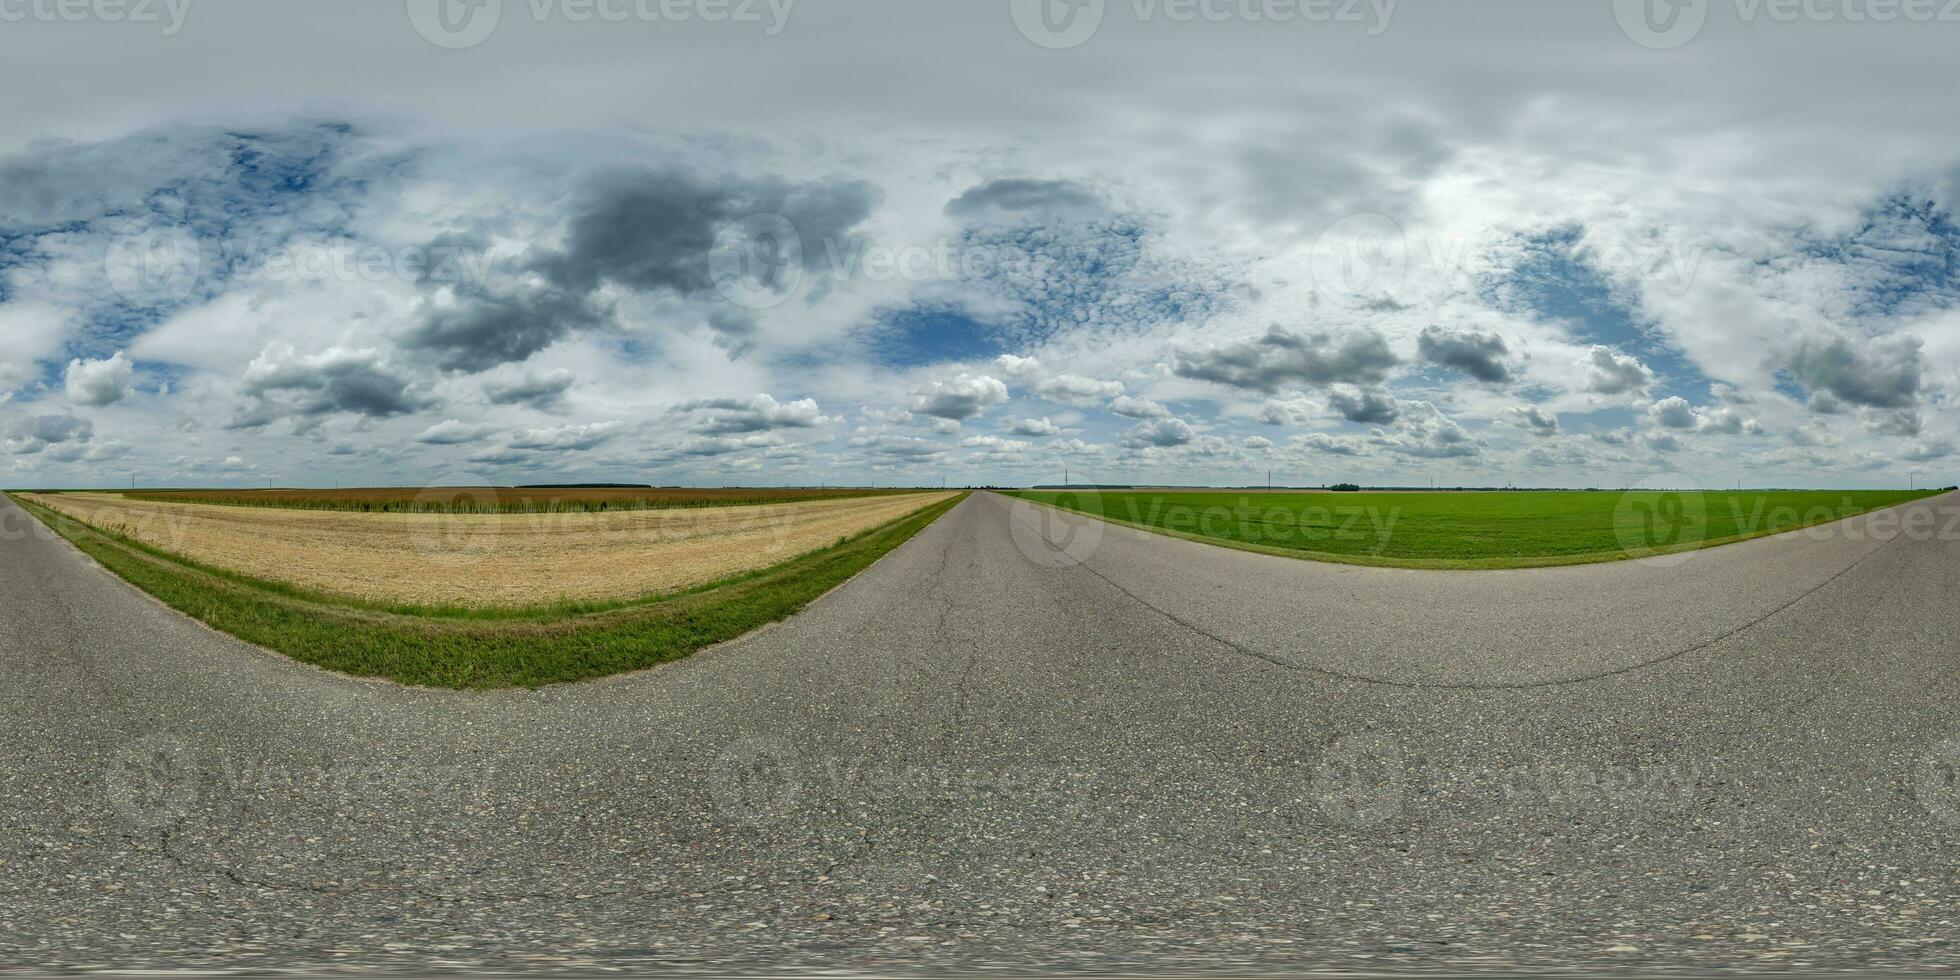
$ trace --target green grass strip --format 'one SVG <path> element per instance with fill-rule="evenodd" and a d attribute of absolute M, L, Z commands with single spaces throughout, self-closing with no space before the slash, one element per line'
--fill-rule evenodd
<path fill-rule="evenodd" d="M 535 610 L 518 615 L 431 617 L 349 605 L 268 587 L 243 576 L 223 574 L 121 538 L 16 497 L 14 501 L 102 565 L 174 609 L 232 636 L 317 666 L 355 676 L 383 678 L 405 684 L 452 689 L 532 688 L 637 670 L 677 659 L 792 615 L 911 538 L 964 499 L 963 494 L 834 545 L 770 567 L 690 590 L 597 611 L 555 616 Z"/>
<path fill-rule="evenodd" d="M 1436 570 L 1499 570 L 1613 562 L 1697 550 L 1805 528 L 1935 495 L 1944 491 L 1852 491 L 1684 492 L 1643 490 L 1624 492 L 1503 491 L 1499 492 L 1325 494 L 1182 491 L 1015 491 L 1009 495 L 1128 527 L 1190 541 L 1277 556 L 1365 566 Z"/>

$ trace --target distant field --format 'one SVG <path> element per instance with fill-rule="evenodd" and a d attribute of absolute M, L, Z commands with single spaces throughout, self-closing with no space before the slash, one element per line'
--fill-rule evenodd
<path fill-rule="evenodd" d="M 576 513 L 772 504 L 917 492 L 904 490 L 845 488 L 724 488 L 720 489 L 439 487 L 435 488 L 372 488 L 333 490 L 187 490 L 127 492 L 120 495 L 136 500 L 288 509 L 378 513 L 504 514 L 515 513 Z"/>
<path fill-rule="evenodd" d="M 1260 551 L 1356 563 L 1441 568 L 1501 568 L 1617 560 L 1708 546 L 1817 524 L 1923 497 L 1938 491 L 1606 492 L 1321 493 L 1172 491 L 1024 491 L 1013 495 L 1181 536 Z"/>
<path fill-rule="evenodd" d="M 946 499 L 947 494 L 913 492 L 746 505 L 724 503 L 712 508 L 625 509 L 605 512 L 457 513 L 364 513 L 165 502 L 101 493 L 20 494 L 25 499 L 108 532 L 208 567 L 338 599 L 405 607 L 534 607 L 560 603 L 619 601 L 678 590 L 781 562 L 882 525 Z"/>

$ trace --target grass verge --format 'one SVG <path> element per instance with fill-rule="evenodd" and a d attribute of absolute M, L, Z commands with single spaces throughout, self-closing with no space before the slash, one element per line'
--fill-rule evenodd
<path fill-rule="evenodd" d="M 165 604 L 220 631 L 311 664 L 355 676 L 383 678 L 405 684 L 458 689 L 530 688 L 621 673 L 675 660 L 793 614 L 908 540 L 965 498 L 963 494 L 893 522 L 780 564 L 681 592 L 594 611 L 568 614 L 560 608 L 503 611 L 495 615 L 418 615 L 336 603 L 182 560 L 16 497 L 14 501 L 89 556 Z"/>
<path fill-rule="evenodd" d="M 1080 492 L 1018 491 L 1008 495 L 1129 527 L 1190 541 L 1279 556 L 1367 566 L 1438 570 L 1498 570 L 1612 562 L 1691 551 L 1811 527 L 1941 493 L 1937 491 L 1774 491 L 1750 493 L 1504 491 L 1500 492 L 1326 494 L 1096 491 Z"/>

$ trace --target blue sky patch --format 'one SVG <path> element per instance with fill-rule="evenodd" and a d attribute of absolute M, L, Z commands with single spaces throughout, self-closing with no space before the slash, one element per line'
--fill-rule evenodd
<path fill-rule="evenodd" d="M 1576 223 L 1517 237 L 1507 248 L 1511 259 L 1499 271 L 1485 276 L 1479 286 L 1482 299 L 1494 308 L 1513 315 L 1562 324 L 1575 343 L 1604 345 L 1635 356 L 1656 372 L 1656 394 L 1661 397 L 1677 394 L 1694 400 L 1706 399 L 1710 379 L 1655 330 L 1652 321 L 1638 310 L 1625 289 L 1612 282 L 1592 261 L 1583 244 L 1584 228 Z"/>
<path fill-rule="evenodd" d="M 956 310 L 944 307 L 920 306 L 894 312 L 882 317 L 872 328 L 865 341 L 877 363 L 898 367 L 912 367 L 937 363 L 984 360 L 1003 352 L 998 328 L 983 323 Z"/>
<path fill-rule="evenodd" d="M 1837 237 L 1806 239 L 1798 251 L 1805 256 L 1838 264 L 1851 272 L 1847 300 L 1849 315 L 1860 318 L 1884 318 L 1917 315 L 1949 308 L 1960 302 L 1960 227 L 1956 227 L 1950 214 L 1929 201 L 1902 194 L 1890 197 L 1868 210 L 1859 229 Z"/>

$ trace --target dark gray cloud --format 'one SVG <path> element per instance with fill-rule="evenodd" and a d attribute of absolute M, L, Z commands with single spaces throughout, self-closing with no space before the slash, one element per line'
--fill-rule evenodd
<path fill-rule="evenodd" d="M 1945 436 L 1936 436 L 1916 444 L 1903 454 L 1902 458 L 1912 462 L 1928 462 L 1946 458 L 1953 455 L 1956 450 L 1954 440 Z"/>
<path fill-rule="evenodd" d="M 8 452 L 19 455 L 38 454 L 48 447 L 71 443 L 85 443 L 92 439 L 94 432 L 93 423 L 87 419 L 70 415 L 34 415 L 14 418 L 0 428 L 0 433 L 5 433 L 4 447 Z"/>
<path fill-rule="evenodd" d="M 1369 425 L 1386 425 L 1395 421 L 1401 415 L 1396 399 L 1387 392 L 1379 389 L 1365 389 L 1342 386 L 1330 392 L 1328 400 L 1329 407 L 1349 421 Z"/>
<path fill-rule="evenodd" d="M 853 228 L 869 217 L 878 197 L 871 185 L 859 180 L 795 183 L 772 178 L 746 179 L 727 175 L 701 176 L 676 169 L 611 171 L 592 176 L 576 196 L 564 251 L 540 258 L 534 267 L 564 288 L 590 290 L 606 282 L 641 291 L 704 292 L 715 287 L 708 264 L 719 235 L 732 224 L 757 216 L 781 216 L 800 237 L 801 259 L 807 269 L 817 269 L 827 262 L 826 244 L 843 248 Z"/>
<path fill-rule="evenodd" d="M 1786 365 L 1790 375 L 1815 394 L 1828 394 L 1841 403 L 1874 408 L 1905 409 L 1918 405 L 1924 366 L 1919 338 L 1903 334 L 1857 343 L 1843 337 L 1807 339 L 1790 354 Z"/>
<path fill-rule="evenodd" d="M 1173 369 L 1179 376 L 1271 393 L 1288 386 L 1318 386 L 1339 383 L 1370 385 L 1382 383 L 1399 361 L 1380 334 L 1367 329 L 1341 333 L 1321 332 L 1303 335 L 1275 326 L 1259 339 L 1177 354 Z"/>
<path fill-rule="evenodd" d="M 1923 429 L 1923 417 L 1919 411 L 1907 409 L 1898 410 L 1875 412 L 1865 419 L 1864 423 L 1869 430 L 1879 434 L 1906 437 L 1917 437 Z"/>
<path fill-rule="evenodd" d="M 1560 424 L 1555 413 L 1550 412 L 1533 405 L 1513 406 L 1512 413 L 1513 421 L 1528 432 L 1541 437 L 1550 437 L 1558 435 L 1560 431 Z"/>
<path fill-rule="evenodd" d="M 442 369 L 476 373 L 507 363 L 521 362 L 570 335 L 573 331 L 605 322 L 606 312 L 595 307 L 588 295 L 554 288 L 523 289 L 502 294 L 479 288 L 464 290 L 462 300 L 453 306 L 431 306 L 420 323 L 399 341 L 403 349 L 428 353 Z"/>
<path fill-rule="evenodd" d="M 1464 330 L 1447 330 L 1435 325 L 1424 329 L 1418 338 L 1418 355 L 1424 362 L 1461 372 L 1477 380 L 1489 383 L 1501 383 L 1511 380 L 1512 372 L 1506 361 L 1510 353 L 1504 340 L 1496 334 Z"/>
<path fill-rule="evenodd" d="M 1004 177 L 972 187 L 948 203 L 944 209 L 948 215 L 964 218 L 985 218 L 1030 213 L 1070 216 L 1089 216 L 1103 211 L 1103 203 L 1095 193 L 1071 181 Z"/>
<path fill-rule="evenodd" d="M 300 355 L 290 348 L 264 353 L 250 365 L 239 391 L 257 402 L 239 415 L 228 427 L 236 429 L 258 428 L 284 417 L 310 419 L 339 414 L 388 419 L 430 407 L 433 401 L 417 392 L 411 379 L 389 367 L 379 351 L 332 349 L 313 355 Z"/>
<path fill-rule="evenodd" d="M 712 296 L 711 255 L 718 245 L 773 248 L 766 259 L 787 261 L 798 254 L 805 269 L 820 268 L 834 250 L 848 255 L 847 237 L 870 213 L 878 197 L 870 184 L 854 180 L 796 183 L 770 178 L 705 177 L 675 170 L 612 170 L 591 176 L 574 195 L 564 246 L 502 263 L 492 277 L 510 285 L 464 282 L 451 285 L 456 303 L 429 303 L 422 321 L 401 340 L 404 348 L 428 353 L 444 369 L 474 373 L 526 359 L 578 331 L 611 323 L 611 312 L 594 295 L 606 285 L 638 292 L 704 298 Z M 752 349 L 757 325 L 750 311 L 729 308 L 708 314 L 719 345 L 737 355 Z M 748 242 L 745 220 L 767 219 L 753 230 L 759 235 L 787 223 L 799 242 Z M 731 227 L 739 240 L 717 242 Z M 475 244 L 475 236 L 462 236 L 461 245 Z"/>
<path fill-rule="evenodd" d="M 542 375 L 530 374 L 511 382 L 489 382 L 484 385 L 485 396 L 493 405 L 523 405 L 546 411 L 555 411 L 563 406 L 565 396 L 575 383 L 576 376 L 570 370 L 558 369 Z"/>
<path fill-rule="evenodd" d="M 714 344 L 730 353 L 731 358 L 739 358 L 753 350 L 759 329 L 757 318 L 753 311 L 732 307 L 719 307 L 709 312 L 706 322 L 715 335 Z"/>
<path fill-rule="evenodd" d="M 55 444 L 73 441 L 86 441 L 93 436 L 93 423 L 81 417 L 64 415 L 29 416 L 19 430 L 21 435 L 47 443 Z"/>

